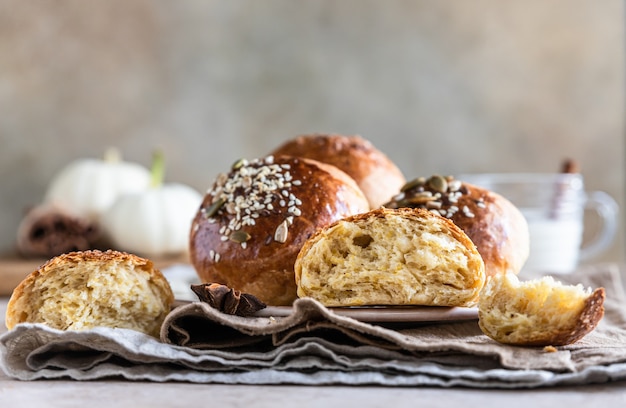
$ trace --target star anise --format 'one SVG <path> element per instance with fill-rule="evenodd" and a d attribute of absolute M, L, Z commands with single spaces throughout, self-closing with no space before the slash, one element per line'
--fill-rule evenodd
<path fill-rule="evenodd" d="M 245 293 L 221 284 L 215 283 L 205 283 L 191 286 L 192 291 L 198 296 L 199 300 L 206 303 L 224 313 L 234 315 L 245 317 L 253 315 L 257 311 L 265 308 L 266 304 L 253 295 Z"/>

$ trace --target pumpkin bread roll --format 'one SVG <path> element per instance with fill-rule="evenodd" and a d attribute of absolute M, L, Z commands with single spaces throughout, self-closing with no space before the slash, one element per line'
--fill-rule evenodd
<path fill-rule="evenodd" d="M 383 153 L 370 142 L 358 136 L 347 136 L 336 134 L 312 134 L 299 136 L 286 142 L 273 151 L 273 155 L 288 155 L 312 159 L 336 166 L 354 179 L 367 198 L 371 209 L 378 208 L 398 192 L 406 180 L 399 168 Z"/>
<path fill-rule="evenodd" d="M 113 251 L 94 251 L 71 252 L 51 259 L 37 270 L 28 275 L 14 290 L 7 307 L 6 316 L 6 326 L 10 329 L 20 323 L 42 323 L 59 330 L 83 330 L 101 326 L 132 329 L 158 337 L 161 324 L 171 309 L 174 299 L 169 283 L 151 261 L 130 254 Z"/>
<path fill-rule="evenodd" d="M 484 264 L 474 245 L 462 230 L 449 220 L 425 209 L 380 209 L 341 220 L 320 231 L 304 245 L 295 263 L 296 280 L 299 297 L 312 297 L 327 306 L 403 305 L 451 306 L 470 306 L 475 304 L 485 279 Z"/>
<path fill-rule="evenodd" d="M 237 161 L 228 173 L 219 174 L 213 185 L 207 193 L 193 222 L 190 237 L 190 259 L 202 281 L 206 283 L 218 283 L 255 296 L 265 303 L 271 305 L 290 305 L 296 298 L 294 271 L 295 260 L 304 242 L 320 228 L 342 218 L 368 210 L 368 202 L 354 180 L 336 167 L 312 160 L 286 156 L 270 156 L 258 159 Z"/>
<path fill-rule="evenodd" d="M 529 232 L 526 220 L 517 207 L 501 195 L 477 186 L 457 180 L 450 176 L 446 177 L 435 175 L 427 179 L 422 177 L 408 182 L 402 188 L 384 207 L 389 208 L 424 208 L 437 213 L 451 220 L 464 231 L 476 246 L 483 259 L 487 276 L 511 272 L 518 274 L 527 260 L 529 253 Z"/>
<path fill-rule="evenodd" d="M 605 288 L 598 288 L 593 291 L 589 288 L 585 289 L 582 285 L 565 285 L 548 276 L 538 279 L 520 282 L 513 273 L 489 278 L 480 295 L 478 307 L 479 325 L 484 334 L 501 343 L 523 346 L 559 346 L 574 343 L 593 330 L 604 316 Z"/>

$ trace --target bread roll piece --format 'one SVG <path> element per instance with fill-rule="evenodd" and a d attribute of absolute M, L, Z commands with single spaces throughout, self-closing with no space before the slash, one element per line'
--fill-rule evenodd
<path fill-rule="evenodd" d="M 326 306 L 402 305 L 454 306 L 470 306 L 475 304 L 485 279 L 484 266 L 480 255 L 465 233 L 452 222 L 427 210 L 426 209 L 380 209 L 341 220 L 322 230 L 306 242 L 298 256 L 295 267 L 298 296 L 315 298 Z"/>
<path fill-rule="evenodd" d="M 478 306 L 479 312 L 479 326 L 486 335 L 501 343 L 524 346 L 559 346 L 574 343 L 593 330 L 603 317 L 605 293 L 604 288 L 598 288 L 593 291 L 580 285 L 564 285 L 548 276 L 539 279 L 520 282 L 513 273 L 489 278 L 481 293 Z"/>
<path fill-rule="evenodd" d="M 369 141 L 359 136 L 347 136 L 336 134 L 312 134 L 299 136 L 286 142 L 271 153 L 277 155 L 288 155 L 312 159 L 336 166 L 355 180 L 367 198 L 371 209 L 379 207 L 397 193 L 406 180 L 399 168 L 383 153 L 379 150 Z"/>
<path fill-rule="evenodd" d="M 238 161 L 228 173 L 220 174 L 207 194 L 193 222 L 190 239 L 190 251 L 191 261 L 202 281 L 208 283 L 219 283 L 255 296 L 268 305 L 290 305 L 296 298 L 296 288 L 294 275 L 294 262 L 304 242 L 318 229 L 344 217 L 369 210 L 367 200 L 353 179 L 335 167 L 315 161 L 294 157 L 269 157 L 260 159 Z"/>
<path fill-rule="evenodd" d="M 511 272 L 517 274 L 521 270 L 529 255 L 529 232 L 526 220 L 518 208 L 503 196 L 480 187 L 457 180 L 450 176 L 446 177 L 434 175 L 429 178 L 417 178 L 408 182 L 392 200 L 383 206 L 389 208 L 424 208 L 434 211 L 451 220 L 465 232 L 476 246 L 483 259 L 487 276 Z"/>
<path fill-rule="evenodd" d="M 8 304 L 6 314 L 6 326 L 10 329 L 20 323 L 42 323 L 61 330 L 83 330 L 101 326 L 132 329 L 158 337 L 161 324 L 171 309 L 174 299 L 169 283 L 151 261 L 130 254 L 113 251 L 104 252 L 93 250 L 63 254 L 53 258 L 25 278 L 13 292 Z"/>

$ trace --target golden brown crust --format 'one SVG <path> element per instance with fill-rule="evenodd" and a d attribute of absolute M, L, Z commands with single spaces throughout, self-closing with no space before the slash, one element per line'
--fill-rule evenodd
<path fill-rule="evenodd" d="M 335 225 L 342 222 L 351 223 L 357 223 L 362 220 L 367 220 L 375 218 L 383 219 L 391 215 L 397 215 L 409 219 L 417 220 L 418 219 L 438 219 L 438 222 L 443 223 L 450 233 L 466 247 L 475 247 L 475 245 L 463 231 L 451 220 L 420 208 L 413 208 L 405 207 L 394 209 L 383 207 L 345 217 L 330 224 L 326 227 L 317 231 L 315 235 L 311 239 L 307 241 L 306 246 L 313 246 L 315 240 L 326 231 Z"/>
<path fill-rule="evenodd" d="M 339 223 L 358 223 L 359 221 L 368 220 L 375 218 L 383 219 L 393 214 L 413 220 L 422 219 L 433 219 L 436 217 L 443 224 L 450 234 L 464 246 L 469 249 L 475 249 L 475 245 L 464 231 L 449 219 L 437 215 L 429 211 L 419 208 L 412 208 L 406 207 L 395 209 L 391 209 L 383 207 L 365 212 L 359 213 L 339 219 L 325 227 L 317 230 L 315 234 L 306 241 L 297 257 L 302 259 L 311 247 L 326 234 L 326 232 Z"/>
<path fill-rule="evenodd" d="M 308 158 L 336 166 L 354 179 L 366 196 L 372 209 L 379 207 L 393 196 L 405 182 L 405 177 L 397 166 L 383 153 L 370 142 L 359 136 L 347 136 L 336 134 L 320 134 L 302 135 L 286 142 L 273 151 L 273 155 L 287 155 Z"/>
<path fill-rule="evenodd" d="M 200 209 L 194 219 L 190 236 L 190 258 L 201 279 L 208 283 L 220 283 L 256 296 L 264 302 L 273 305 L 288 305 L 297 297 L 293 269 L 298 252 L 308 238 L 320 228 L 336 220 L 368 209 L 367 200 L 353 179 L 335 167 L 312 160 L 283 156 L 271 157 L 254 160 L 224 175 L 220 175 L 205 197 Z M 245 214 L 234 201 L 243 199 L 236 196 L 245 196 L 247 201 L 260 206 L 251 212 L 256 215 L 253 225 L 242 225 L 238 228 L 232 228 L 238 218 L 244 218 Z M 247 189 L 240 185 L 234 194 L 225 194 L 231 188 L 226 185 L 241 183 L 241 171 L 251 174 L 254 179 L 262 172 L 267 174 L 266 180 Z M 273 179 L 291 180 L 276 190 L 267 191 Z M 216 211 L 210 207 L 221 198 L 225 199 L 223 205 Z M 246 239 L 245 244 L 230 237 Z M 266 168 L 276 169 L 276 165 L 280 170 L 270 171 Z"/>
<path fill-rule="evenodd" d="M 434 194 L 438 192 L 429 182 L 434 176 L 428 180 L 424 179 L 424 183 L 413 183 L 414 187 L 399 193 L 390 201 L 383 206 L 391 208 L 405 207 L 434 209 L 450 219 L 466 233 L 474 243 L 484 260 L 487 275 L 491 276 L 508 272 L 519 273 L 529 255 L 529 236 L 527 223 L 521 212 L 508 200 L 498 194 L 477 186 L 447 177 L 448 190 L 442 193 L 442 198 L 438 200 L 426 201 L 421 201 L 415 198 L 426 191 Z M 449 199 L 450 194 L 454 194 L 454 199 Z"/>
<path fill-rule="evenodd" d="M 88 287 L 83 287 L 76 282 L 83 282 L 87 280 L 86 274 L 89 274 L 101 267 L 121 268 L 128 272 L 139 271 L 147 274 L 149 283 L 153 288 L 147 296 L 154 296 L 154 300 L 163 308 L 160 318 L 164 318 L 175 299 L 166 279 L 150 260 L 128 253 L 111 250 L 106 251 L 92 250 L 66 253 L 50 259 L 26 277 L 14 290 L 7 306 L 6 319 L 6 325 L 10 330 L 17 324 L 24 322 L 46 322 L 46 316 L 34 317 L 38 310 L 25 310 L 41 301 L 44 295 L 48 296 L 46 288 L 53 289 L 51 284 L 59 284 L 54 290 L 59 291 L 59 314 L 63 313 L 62 309 L 67 305 L 62 305 L 61 293 L 88 291 Z M 91 299 L 84 302 L 93 301 L 102 303 L 106 309 L 112 309 L 111 305 L 104 305 L 110 299 Z M 155 326 L 154 320 L 158 317 L 153 315 L 150 322 L 136 322 L 140 326 Z M 97 322 L 100 316 L 89 316 Z M 158 334 L 158 329 L 150 334 Z M 123 328 L 126 322 L 120 322 Z M 111 293 L 116 292 L 113 287 Z"/>
<path fill-rule="evenodd" d="M 305 243 L 296 260 L 296 280 L 299 297 L 312 297 L 328 306 L 399 305 L 468 306 L 475 303 L 485 280 L 484 263 L 474 244 L 464 232 L 450 220 L 424 209 L 401 208 L 397 209 L 381 208 L 341 219 L 320 230 Z M 363 237 L 368 237 L 362 244 L 357 241 Z"/>
<path fill-rule="evenodd" d="M 605 288 L 597 288 L 592 293 L 585 301 L 585 305 L 577 320 L 573 321 L 571 326 L 567 328 L 557 328 L 552 332 L 547 332 L 542 336 L 528 342 L 520 342 L 516 345 L 525 346 L 560 346 L 574 343 L 582 338 L 595 329 L 604 315 Z"/>

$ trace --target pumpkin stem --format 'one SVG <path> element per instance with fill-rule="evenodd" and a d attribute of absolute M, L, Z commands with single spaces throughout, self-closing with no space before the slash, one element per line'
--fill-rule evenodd
<path fill-rule="evenodd" d="M 117 163 L 121 162 L 122 159 L 120 151 L 116 148 L 114 147 L 110 147 L 105 150 L 103 157 L 103 160 L 108 163 Z"/>
<path fill-rule="evenodd" d="M 150 173 L 151 175 L 151 179 L 150 186 L 153 188 L 157 188 L 161 186 L 164 180 L 165 168 L 165 164 L 164 155 L 162 151 L 156 150 L 153 154 L 152 164 Z"/>

